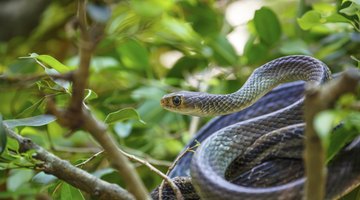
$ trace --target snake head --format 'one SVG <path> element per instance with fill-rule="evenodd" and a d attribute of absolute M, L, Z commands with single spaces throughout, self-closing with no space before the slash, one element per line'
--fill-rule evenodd
<path fill-rule="evenodd" d="M 198 97 L 202 95 L 200 94 L 202 93 L 198 92 L 181 91 L 179 92 L 171 93 L 164 96 L 162 98 L 160 102 L 161 106 L 165 109 L 174 112 L 189 115 L 200 116 L 199 112 L 197 112 L 199 108 L 199 105 L 197 105 L 195 99 L 200 98 Z"/>

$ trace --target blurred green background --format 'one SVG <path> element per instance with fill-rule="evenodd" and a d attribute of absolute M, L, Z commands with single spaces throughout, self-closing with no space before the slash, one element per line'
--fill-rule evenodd
<path fill-rule="evenodd" d="M 88 8 L 89 22 L 94 23 L 102 23 L 106 26 L 104 34 L 92 58 L 89 96 L 86 100 L 87 105 L 99 119 L 104 120 L 109 113 L 128 108 L 135 108 L 144 123 L 133 117 L 112 122 L 109 126 L 117 141 L 126 151 L 146 159 L 164 171 L 199 127 L 209 119 L 198 119 L 168 112 L 159 107 L 159 99 L 166 93 L 178 90 L 197 90 L 215 93 L 225 93 L 237 90 L 255 68 L 277 57 L 294 54 L 302 54 L 314 56 L 329 65 L 333 72 L 338 72 L 348 67 L 358 67 L 360 57 L 360 2 L 356 0 L 331 1 L 245 0 L 234 1 L 222 0 L 106 0 L 102 1 L 89 1 Z M 71 94 L 64 86 L 49 79 L 29 80 L 25 78 L 46 73 L 43 68 L 33 59 L 20 59 L 32 53 L 52 56 L 71 69 L 76 69 L 79 58 L 78 50 L 79 36 L 74 19 L 76 15 L 76 1 L 44 0 L 2 0 L 0 4 L 0 74 L 2 78 L 0 84 L 0 112 L 5 120 L 30 117 L 46 113 L 44 96 L 54 96 L 59 106 L 65 106 Z M 78 190 L 61 181 L 32 170 L 33 164 L 30 158 L 23 158 L 17 150 L 17 143 L 8 138 L 7 148 L 0 158 L 0 199 L 81 199 L 87 197 Z M 35 142 L 62 158 L 76 164 L 90 157 L 100 149 L 88 134 L 81 131 L 64 138 L 70 132 L 54 121 L 46 126 L 38 127 L 24 126 L 16 128 L 21 135 L 32 138 Z M 105 180 L 123 185 L 125 181 L 111 168 L 102 154 L 81 168 Z M 145 167 L 136 163 L 137 169 L 149 190 L 157 186 L 161 181 L 160 177 Z M 9 81 L 9 77 L 22 77 L 23 81 Z M 360 192 L 353 192 L 349 199 L 360 197 Z"/>

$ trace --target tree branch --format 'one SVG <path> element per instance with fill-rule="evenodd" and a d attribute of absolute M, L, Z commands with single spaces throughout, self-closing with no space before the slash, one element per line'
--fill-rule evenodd
<path fill-rule="evenodd" d="M 7 132 L 8 136 L 18 141 L 19 145 L 20 152 L 25 152 L 29 150 L 35 150 L 34 158 L 43 162 L 35 167 L 40 170 L 48 174 L 51 174 L 79 189 L 88 193 L 94 197 L 98 199 L 102 199 L 106 200 L 109 199 L 130 200 L 135 198 L 125 190 L 119 186 L 115 184 L 111 184 L 96 177 L 74 166 L 67 161 L 61 159 L 54 155 L 35 143 L 31 140 L 23 137 L 19 135 L 12 130 L 4 126 Z"/>
<path fill-rule="evenodd" d="M 83 102 L 85 91 L 88 85 L 89 70 L 92 54 L 103 32 L 104 26 L 96 24 L 89 28 L 86 19 L 86 0 L 78 0 L 78 18 L 81 38 L 80 45 L 80 62 L 78 70 L 75 71 L 74 75 L 71 100 L 67 109 L 63 111 L 58 109 L 55 105 L 53 101 L 50 100 L 48 104 L 48 110 L 58 118 L 58 122 L 64 126 L 66 126 L 73 130 L 81 128 L 89 132 L 103 148 L 112 164 L 119 172 L 126 182 L 129 190 L 137 199 L 151 199 L 143 183 L 130 162 L 122 153 L 111 134 L 107 132 L 107 126 L 102 122 L 96 119 L 89 110 L 86 109 Z"/>
<path fill-rule="evenodd" d="M 322 111 L 332 107 L 340 96 L 346 93 L 355 93 L 360 79 L 360 74 L 358 70 L 354 69 L 349 69 L 342 74 L 339 78 L 332 80 L 320 87 L 315 87 L 314 85 L 308 84 L 305 91 L 305 100 L 304 104 L 306 128 L 305 129 L 305 152 L 304 154 L 306 175 L 307 179 L 305 187 L 306 200 L 315 200 L 324 199 L 326 177 L 325 152 L 320 139 L 316 133 L 313 122 L 316 115 Z"/>
<path fill-rule="evenodd" d="M 90 64 L 92 53 L 95 48 L 96 44 L 91 40 L 86 18 L 86 0 L 78 0 L 78 18 L 81 37 L 80 38 L 79 52 L 80 60 L 78 71 L 77 69 L 74 74 L 75 78 L 73 84 L 72 98 L 68 109 L 70 112 L 77 113 L 81 112 L 81 107 L 82 109 L 85 90 L 83 89 L 87 88 L 88 82 Z"/>
<path fill-rule="evenodd" d="M 144 185 L 132 165 L 129 161 L 124 155 L 115 142 L 115 140 L 107 130 L 106 125 L 98 120 L 86 110 L 84 108 L 82 118 L 84 123 L 83 128 L 91 134 L 99 143 L 104 149 L 108 157 L 115 168 L 119 171 L 121 175 L 127 182 L 129 190 L 137 199 L 150 199 L 150 198 Z"/>

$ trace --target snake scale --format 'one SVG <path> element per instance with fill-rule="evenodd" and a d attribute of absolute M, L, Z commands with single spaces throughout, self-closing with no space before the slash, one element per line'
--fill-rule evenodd
<path fill-rule="evenodd" d="M 327 66 L 317 59 L 307 56 L 294 55 L 282 57 L 269 62 L 256 69 L 242 87 L 236 92 L 224 95 L 182 91 L 165 95 L 161 100 L 161 105 L 168 110 L 188 115 L 205 116 L 222 115 L 214 119 L 201 129 L 188 146 L 192 146 L 196 140 L 202 142 L 194 156 L 189 153 L 182 157 L 170 174 L 186 199 L 299 199 L 303 199 L 305 178 L 302 160 L 304 123 L 303 122 L 303 98 L 304 82 L 311 82 L 316 85 L 322 84 L 332 77 Z M 360 184 L 360 141 L 356 140 L 341 151 L 339 155 L 328 165 L 328 176 L 326 188 L 326 199 L 336 199 Z M 174 199 L 172 190 L 167 188 L 163 190 L 163 199 Z M 152 193 L 153 199 L 158 197 L 158 189 Z M 302 80 L 281 85 L 283 82 Z"/>

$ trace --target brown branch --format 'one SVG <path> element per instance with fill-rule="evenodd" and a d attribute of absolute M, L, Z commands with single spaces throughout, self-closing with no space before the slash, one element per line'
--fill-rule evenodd
<path fill-rule="evenodd" d="M 48 174 L 51 174 L 79 189 L 88 193 L 97 199 L 103 199 L 105 200 L 110 199 L 129 200 L 134 198 L 131 194 L 119 186 L 115 184 L 111 184 L 96 177 L 83 170 L 80 169 L 74 166 L 67 161 L 61 159 L 46 150 L 29 139 L 21 136 L 4 126 L 7 132 L 8 136 L 18 141 L 19 145 L 19 152 L 25 152 L 29 150 L 35 150 L 33 157 L 38 160 L 43 162 L 37 165 L 36 169 L 40 170 Z"/>
<path fill-rule="evenodd" d="M 316 115 L 317 114 L 322 111 L 333 107 L 337 99 L 342 95 L 346 93 L 355 93 L 358 84 L 360 80 L 360 74 L 358 70 L 354 69 L 349 69 L 342 74 L 339 78 L 332 80 L 320 87 L 316 87 L 310 84 L 307 85 L 305 93 L 305 101 L 304 103 L 306 128 L 305 129 L 305 151 L 304 155 L 305 163 L 305 167 L 307 179 L 305 187 L 306 200 L 315 200 L 324 199 L 326 177 L 325 156 L 325 152 L 319 137 L 318 136 L 315 131 L 313 122 Z"/>
<path fill-rule="evenodd" d="M 89 28 L 86 19 L 86 0 L 78 0 L 78 17 L 81 39 L 79 49 L 80 59 L 79 68 L 74 73 L 72 92 L 72 97 L 68 107 L 64 111 L 57 108 L 52 100 L 48 100 L 48 110 L 58 118 L 58 122 L 64 126 L 66 126 L 73 130 L 81 128 L 89 132 L 103 148 L 105 152 L 112 164 L 119 172 L 126 182 L 129 190 L 137 199 L 151 199 L 143 183 L 136 172 L 134 168 L 128 160 L 122 153 L 116 143 L 112 135 L 107 132 L 107 128 L 105 124 L 94 117 L 90 111 L 86 109 L 83 102 L 85 91 L 88 85 L 89 70 L 92 54 L 103 33 L 103 25 L 96 24 Z"/>
<path fill-rule="evenodd" d="M 88 85 L 89 70 L 91 58 L 93 52 L 96 46 L 95 42 L 92 41 L 88 29 L 86 18 L 86 0 L 78 0 L 78 18 L 81 37 L 80 38 L 79 53 L 80 59 L 79 68 L 75 71 L 74 78 L 73 86 L 72 97 L 69 107 L 69 111 L 73 113 L 80 113 L 83 106 L 83 102 L 85 91 Z"/>
<path fill-rule="evenodd" d="M 115 140 L 109 132 L 108 134 L 106 125 L 98 120 L 86 110 L 84 109 L 82 113 L 83 124 L 83 128 L 91 134 L 99 143 L 104 149 L 108 157 L 113 165 L 119 172 L 126 182 L 128 186 L 129 191 L 138 199 L 150 199 L 149 195 L 143 183 L 136 172 L 132 165 L 124 155 L 115 142 Z"/>

